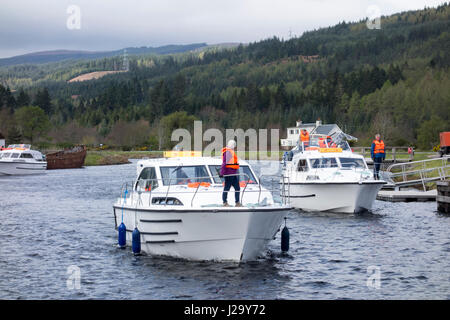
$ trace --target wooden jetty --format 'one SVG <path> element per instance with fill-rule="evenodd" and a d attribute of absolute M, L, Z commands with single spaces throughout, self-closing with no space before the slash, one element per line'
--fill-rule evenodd
<path fill-rule="evenodd" d="M 417 202 L 436 201 L 437 195 L 437 191 L 435 190 L 424 191 L 416 190 L 405 190 L 401 191 L 389 190 L 380 190 L 377 196 L 377 200 L 393 202 Z"/>
<path fill-rule="evenodd" d="M 437 190 L 437 195 L 436 199 L 437 203 L 438 211 L 445 213 L 450 213 L 450 180 L 446 180 L 444 181 L 440 181 L 436 182 Z"/>

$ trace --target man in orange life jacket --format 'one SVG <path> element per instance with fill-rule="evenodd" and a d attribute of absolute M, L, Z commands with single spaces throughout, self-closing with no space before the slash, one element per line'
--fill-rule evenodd
<path fill-rule="evenodd" d="M 302 129 L 300 133 L 300 144 L 303 143 L 303 145 L 305 148 L 309 146 L 309 139 L 310 141 L 309 133 L 306 129 Z"/>
<path fill-rule="evenodd" d="M 385 158 L 385 146 L 384 142 L 381 138 L 380 134 L 376 134 L 375 139 L 372 144 L 371 149 L 371 157 L 373 161 L 374 165 L 374 179 L 379 180 L 379 172 L 381 165 L 381 164 Z"/>
<path fill-rule="evenodd" d="M 222 149 L 222 156 L 223 160 L 220 172 L 220 177 L 224 177 L 225 182 L 223 194 L 222 193 L 223 206 L 229 206 L 227 200 L 229 191 L 232 185 L 235 192 L 235 207 L 241 207 L 240 198 L 240 191 L 239 176 L 235 174 L 237 174 L 239 169 L 239 165 L 237 156 L 234 150 L 236 146 L 235 140 L 230 140 L 225 148 Z"/>

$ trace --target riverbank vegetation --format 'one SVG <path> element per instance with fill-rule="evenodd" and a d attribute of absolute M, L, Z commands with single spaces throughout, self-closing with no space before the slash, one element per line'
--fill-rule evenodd
<path fill-rule="evenodd" d="M 108 75 L 96 80 L 67 83 L 73 76 L 94 71 L 107 71 L 120 62 L 120 57 L 75 62 L 71 61 L 46 64 L 8 66 L 0 68 L 0 76 L 4 85 L 0 85 L 0 131 L 10 143 L 26 141 L 56 144 L 108 145 L 123 149 L 142 148 L 149 150 L 165 150 L 175 145 L 169 140 L 172 130 L 178 128 L 192 129 L 193 120 L 203 120 L 203 130 L 210 128 L 268 128 L 279 128 L 281 135 L 285 135 L 285 128 L 294 124 L 297 118 L 310 123 L 319 118 L 325 123 L 336 123 L 348 133 L 360 138 L 358 145 L 369 146 L 375 132 L 380 132 L 389 146 L 411 145 L 424 150 L 430 150 L 438 143 L 440 131 L 450 130 L 450 6 L 446 3 L 435 8 L 404 12 L 381 18 L 381 29 L 368 30 L 365 20 L 352 23 L 342 22 L 334 26 L 308 32 L 299 37 L 286 40 L 273 38 L 232 48 L 156 56 L 152 55 L 129 56 L 129 71 Z M 40 121 L 50 123 L 30 136 L 19 111 L 32 106 L 40 108 L 45 115 Z"/>

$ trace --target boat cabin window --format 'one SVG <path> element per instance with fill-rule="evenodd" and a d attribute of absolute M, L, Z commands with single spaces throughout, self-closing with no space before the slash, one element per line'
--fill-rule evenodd
<path fill-rule="evenodd" d="M 306 159 L 300 159 L 297 166 L 297 171 L 304 172 L 308 171 L 308 165 Z"/>
<path fill-rule="evenodd" d="M 239 176 L 239 181 L 241 182 L 245 182 L 248 184 L 255 184 L 257 183 L 255 178 L 252 172 L 249 167 L 250 166 L 241 165 L 238 170 Z M 214 183 L 218 184 L 222 184 L 224 182 L 224 178 L 220 178 L 219 176 L 221 167 L 220 165 L 210 165 L 209 168 L 213 176 L 214 182 Z"/>
<path fill-rule="evenodd" d="M 11 153 L 0 153 L 0 158 L 4 158 L 5 160 L 5 158 L 9 158 Z"/>
<path fill-rule="evenodd" d="M 152 204 L 157 205 L 180 205 L 182 206 L 183 204 L 179 199 L 172 197 L 153 197 L 152 200 Z"/>
<path fill-rule="evenodd" d="M 365 163 L 364 163 L 363 159 L 355 158 L 339 158 L 340 163 L 342 168 L 358 168 L 365 169 L 366 167 Z"/>
<path fill-rule="evenodd" d="M 33 156 L 29 153 L 22 153 L 20 156 L 20 158 L 33 159 Z"/>
<path fill-rule="evenodd" d="M 19 158 L 19 155 L 21 154 L 17 153 L 12 153 L 11 156 L 11 158 Z"/>
<path fill-rule="evenodd" d="M 141 172 L 138 179 L 138 182 L 136 188 L 137 190 L 138 188 L 143 191 L 150 191 L 157 188 L 158 187 L 158 183 L 156 173 L 156 171 L 154 167 L 145 167 Z"/>
<path fill-rule="evenodd" d="M 320 168 L 337 168 L 338 166 L 336 159 L 337 158 L 319 158 L 317 159 L 310 159 L 311 167 L 315 169 Z"/>
<path fill-rule="evenodd" d="M 190 183 L 202 182 L 211 183 L 211 180 L 205 166 L 173 166 L 171 167 L 161 167 L 161 172 L 163 183 L 163 185 L 186 185 Z"/>

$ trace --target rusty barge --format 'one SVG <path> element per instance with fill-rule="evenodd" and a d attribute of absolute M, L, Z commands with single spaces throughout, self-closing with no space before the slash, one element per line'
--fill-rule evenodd
<path fill-rule="evenodd" d="M 86 146 L 76 146 L 72 148 L 52 153 L 46 155 L 47 169 L 60 169 L 81 168 L 84 164 L 85 159 L 87 151 Z"/>

